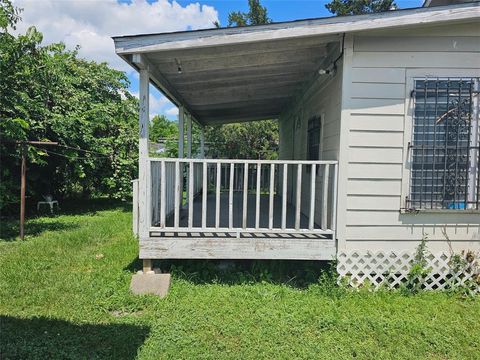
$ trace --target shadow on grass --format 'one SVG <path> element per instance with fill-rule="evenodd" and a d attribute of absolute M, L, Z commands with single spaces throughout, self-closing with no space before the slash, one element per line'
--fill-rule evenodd
<path fill-rule="evenodd" d="M 73 229 L 79 226 L 74 224 L 70 224 L 60 221 L 51 221 L 49 222 L 33 222 L 25 224 L 25 236 L 35 236 L 46 231 L 56 231 Z M 0 241 L 11 241 L 16 240 L 19 235 L 19 225 L 18 221 L 6 220 L 1 220 L 2 223 L 0 227 Z"/>
<path fill-rule="evenodd" d="M 132 207 L 131 201 L 123 201 L 115 199 L 101 198 L 94 199 L 87 199 L 67 200 L 63 202 L 61 210 L 59 214 L 68 215 L 94 215 L 97 211 L 116 210 L 120 210 L 126 212 L 131 211 Z"/>
<path fill-rule="evenodd" d="M 27 319 L 23 319 L 7 316 L 0 316 L 0 323 L 1 334 L 0 339 L 0 359 L 92 359 L 97 358 L 128 359 L 134 359 L 140 347 L 148 336 L 150 328 L 124 324 L 110 324 L 106 325 L 86 324 L 78 325 L 60 320 L 54 320 L 42 317 Z"/>
<path fill-rule="evenodd" d="M 195 284 L 205 284 L 218 283 L 230 285 L 234 285 L 250 283 L 267 282 L 277 284 L 284 284 L 300 289 L 308 287 L 309 285 L 317 283 L 320 276 L 331 271 L 332 262 L 328 261 L 286 260 L 205 260 L 170 260 L 154 261 L 154 267 L 159 268 L 165 273 L 171 273 L 175 278 L 186 280 Z M 125 269 L 131 272 L 135 272 L 142 269 L 142 261 L 137 258 Z"/>
<path fill-rule="evenodd" d="M 104 198 L 98 198 L 85 200 L 87 199 L 66 200 L 61 202 L 61 210 L 55 210 L 53 215 L 46 211 L 37 212 L 34 202 L 27 202 L 26 206 L 27 212 L 26 216 L 25 233 L 26 236 L 35 236 L 45 231 L 62 230 L 68 230 L 77 227 L 76 225 L 67 223 L 61 220 L 54 220 L 61 215 L 95 215 L 98 211 L 113 210 L 120 210 L 126 212 L 131 211 L 132 206 L 130 202 Z M 10 212 L 10 216 L 2 217 L 0 228 L 0 240 L 7 241 L 15 240 L 19 235 L 19 221 L 18 217 Z M 49 217 L 50 220 L 45 222 L 39 221 L 31 221 Z"/>

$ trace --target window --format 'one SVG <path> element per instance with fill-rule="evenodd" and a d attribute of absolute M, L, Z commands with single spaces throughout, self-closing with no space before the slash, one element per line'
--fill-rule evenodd
<path fill-rule="evenodd" d="M 307 160 L 319 160 L 320 152 L 320 138 L 321 124 L 321 120 L 319 116 L 316 116 L 309 119 L 308 123 L 307 144 Z"/>
<path fill-rule="evenodd" d="M 409 145 L 409 154 L 411 163 L 410 180 L 410 195 L 406 200 L 406 207 L 411 210 L 426 209 L 454 209 L 458 210 L 473 209 L 479 209 L 479 164 L 480 148 L 479 139 L 480 133 L 478 115 L 478 78 L 438 79 L 418 79 L 414 81 L 414 90 L 412 94 L 414 101 L 412 139 Z"/>

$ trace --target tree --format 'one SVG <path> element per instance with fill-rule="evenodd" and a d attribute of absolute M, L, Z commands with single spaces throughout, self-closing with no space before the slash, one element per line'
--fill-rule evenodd
<path fill-rule="evenodd" d="M 110 68 L 104 63 L 100 64 L 78 58 L 77 50 L 69 51 L 60 43 L 43 46 L 41 33 L 32 26 L 24 33 L 16 36 L 8 32 L 19 20 L 19 10 L 12 7 L 9 0 L 0 0 L 0 132 L 1 136 L 0 149 L 0 208 L 18 201 L 20 159 L 19 146 L 15 143 L 22 140 L 58 141 L 59 146 L 46 148 L 31 146 L 27 149 L 28 166 L 27 195 L 33 198 L 38 198 L 47 193 L 62 197 L 100 195 L 124 197 L 130 194 L 130 180 L 136 176 L 137 166 L 138 100 L 128 92 L 129 81 L 124 73 Z"/>
<path fill-rule="evenodd" d="M 218 126 L 207 127 L 205 135 L 208 148 L 208 155 L 213 158 L 250 159 L 276 159 L 278 150 L 279 140 L 278 122 L 274 120 L 258 121 Z"/>
<path fill-rule="evenodd" d="M 228 26 L 244 26 L 264 24 L 271 23 L 272 21 L 267 14 L 267 9 L 261 5 L 259 0 L 248 0 L 249 12 L 244 12 L 238 11 L 230 12 L 228 16 Z"/>
<path fill-rule="evenodd" d="M 333 0 L 329 3 L 324 6 L 333 14 L 337 16 L 354 15 L 373 13 L 387 11 L 396 9 L 397 7 L 394 0 Z"/>
<path fill-rule="evenodd" d="M 149 126 L 149 139 L 151 143 L 163 143 L 165 146 L 165 152 L 161 156 L 172 157 L 178 157 L 178 139 L 179 133 L 178 126 L 177 122 L 170 120 L 163 115 L 155 115 L 152 119 Z"/>

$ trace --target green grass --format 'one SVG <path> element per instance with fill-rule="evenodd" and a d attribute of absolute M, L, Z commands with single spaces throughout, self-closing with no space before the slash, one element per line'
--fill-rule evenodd
<path fill-rule="evenodd" d="M 15 223 L 3 219 L 0 246 L 0 359 L 110 358 L 121 359 L 257 358 L 414 359 L 480 359 L 480 301 L 439 293 L 424 293 L 414 296 L 404 296 L 397 292 L 379 292 L 375 293 L 344 291 L 331 286 L 328 281 L 317 282 L 321 264 L 294 262 L 255 262 L 227 263 L 227 267 L 218 267 L 216 262 L 181 261 L 160 263 L 163 268 L 173 272 L 173 283 L 169 295 L 163 300 L 153 296 L 134 296 L 128 291 L 131 275 L 139 266 L 136 240 L 130 235 L 131 213 L 120 204 L 102 201 L 91 203 L 93 207 L 89 211 L 65 209 L 66 214 L 53 217 L 41 217 L 28 221 L 26 242 L 15 240 Z"/>

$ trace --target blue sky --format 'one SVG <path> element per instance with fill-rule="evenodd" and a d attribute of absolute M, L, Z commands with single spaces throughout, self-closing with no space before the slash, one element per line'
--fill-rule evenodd
<path fill-rule="evenodd" d="M 260 3 L 267 8 L 269 17 L 275 21 L 286 21 L 307 18 L 313 18 L 317 17 L 332 16 L 325 7 L 325 4 L 331 2 L 328 0 L 264 0 Z M 248 0 L 206 0 L 199 3 L 213 6 L 219 13 L 220 22 L 224 27 L 227 23 L 228 13 L 231 11 L 248 11 Z M 400 8 L 418 7 L 422 5 L 423 0 L 395 0 Z M 191 3 L 191 1 L 176 1 L 183 5 Z"/>
<path fill-rule="evenodd" d="M 192 29 L 211 28 L 214 21 L 219 20 L 222 26 L 226 26 L 229 11 L 248 11 L 248 0 L 79 0 L 13 0 L 15 5 L 23 9 L 22 20 L 17 29 L 18 33 L 24 33 L 29 26 L 35 26 L 44 34 L 44 43 L 64 42 L 70 50 L 80 45 L 79 56 L 99 62 L 106 62 L 114 68 L 125 71 L 131 82 L 130 91 L 138 97 L 138 74 L 116 55 L 111 37 L 122 35 L 167 32 Z M 270 18 L 274 21 L 285 21 L 309 18 L 332 16 L 324 6 L 330 0 L 262 0 L 262 5 L 266 6 Z M 150 109 L 151 115 L 164 114 L 171 119 L 176 119 L 179 110 L 151 86 Z M 401 9 L 422 6 L 423 0 L 395 0 Z"/>

